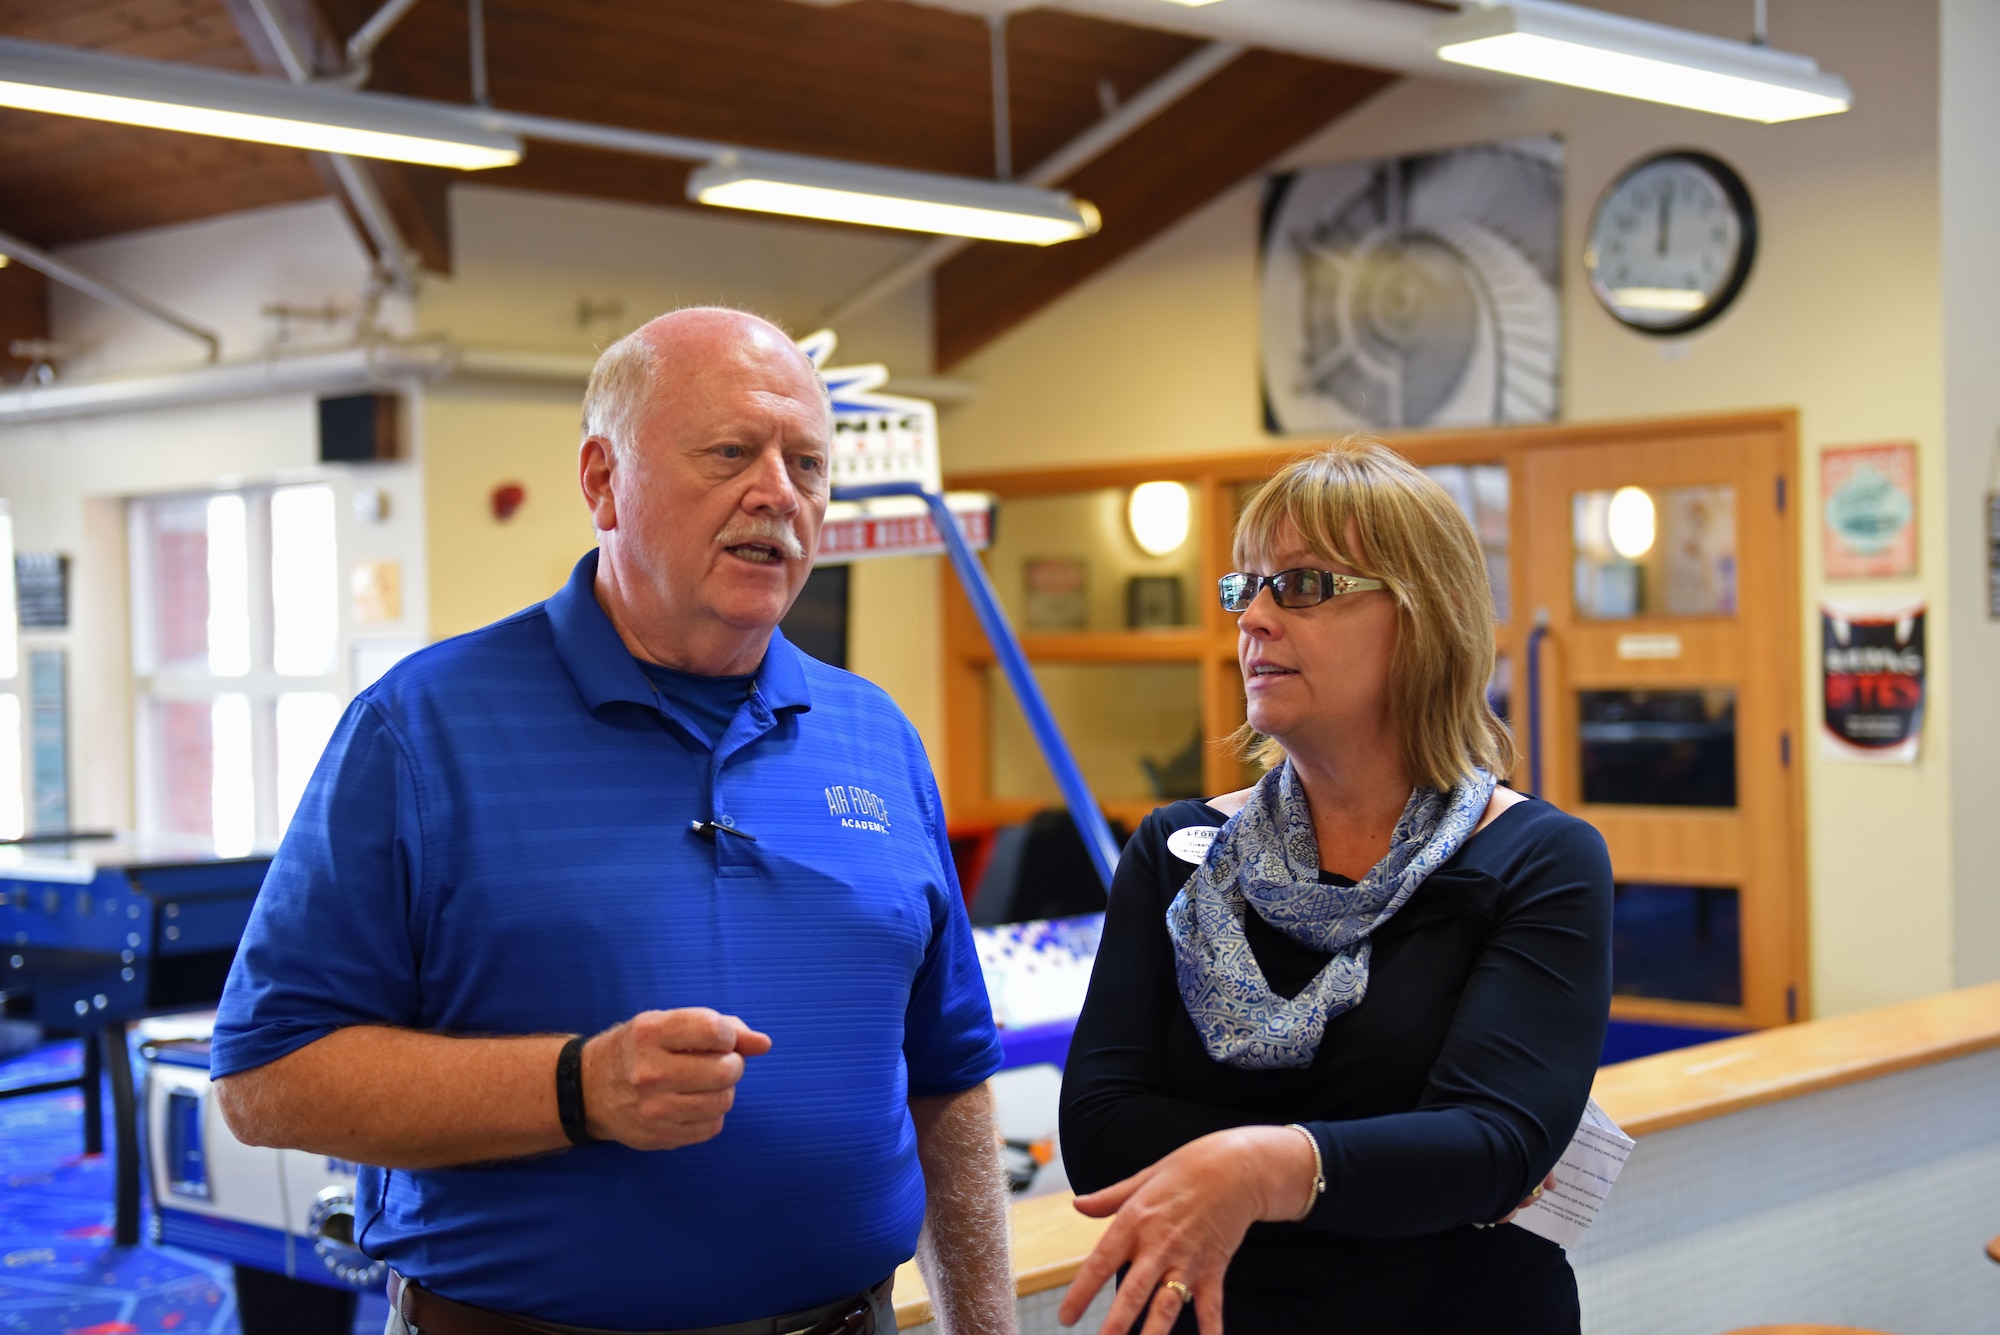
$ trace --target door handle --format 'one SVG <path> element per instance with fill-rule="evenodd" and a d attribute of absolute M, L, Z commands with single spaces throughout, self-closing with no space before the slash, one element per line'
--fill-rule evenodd
<path fill-rule="evenodd" d="M 1526 651 L 1526 740 L 1529 794 L 1538 798 L 1543 797 L 1543 779 L 1541 657 L 1544 642 L 1549 635 L 1550 617 L 1547 607 L 1537 607 L 1527 640 Z"/>

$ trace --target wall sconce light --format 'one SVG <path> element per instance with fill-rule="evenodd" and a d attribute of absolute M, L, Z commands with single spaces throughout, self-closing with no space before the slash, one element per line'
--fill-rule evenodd
<path fill-rule="evenodd" d="M 1154 481 L 1135 486 L 1128 500 L 1127 515 L 1128 526 L 1135 542 L 1149 556 L 1165 556 L 1179 549 L 1188 536 L 1191 512 L 1191 501 L 1186 487 L 1178 482 Z"/>

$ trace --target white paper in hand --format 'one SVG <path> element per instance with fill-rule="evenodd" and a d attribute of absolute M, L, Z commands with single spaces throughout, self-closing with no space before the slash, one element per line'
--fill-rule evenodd
<path fill-rule="evenodd" d="M 1567 1248 L 1573 1248 L 1596 1217 L 1633 1148 L 1636 1142 L 1622 1131 L 1596 1103 L 1590 1099 L 1575 1136 L 1554 1169 L 1555 1186 L 1513 1218 L 1512 1223 Z"/>

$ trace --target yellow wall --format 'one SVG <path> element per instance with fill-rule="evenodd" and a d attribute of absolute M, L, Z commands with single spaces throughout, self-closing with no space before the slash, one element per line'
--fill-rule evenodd
<path fill-rule="evenodd" d="M 1774 0 L 1773 42 L 1808 51 L 1855 86 L 1856 110 L 1843 116 L 1770 128 L 1563 89 L 1405 81 L 1315 137 L 1279 165 L 1307 165 L 1556 131 L 1566 142 L 1563 411 L 1569 421 L 1796 405 L 1802 423 L 1801 505 L 1817 515 L 1817 452 L 1824 444 L 1913 439 L 1920 449 L 1921 575 L 1912 581 L 1824 583 L 1819 572 L 1817 519 L 1807 520 L 1799 630 L 1814 661 L 1816 604 L 1823 593 L 1926 596 L 1942 612 L 1944 559 L 1936 13 L 1927 7 L 1858 0 Z M 1257 181 L 1247 182 L 957 368 L 979 391 L 943 421 L 947 470 L 1016 468 L 1271 445 L 1261 429 L 1255 365 Z M 1823 761 L 1807 746 L 1814 1003 L 1819 1014 L 1840 1013 L 1934 992 L 1951 984 L 1950 683 L 1937 674 L 1920 763 L 1885 769 Z M 1637 158 L 1673 146 L 1705 148 L 1737 166 L 1756 197 L 1763 233 L 1755 270 L 1734 310 L 1684 339 L 1657 341 L 1620 328 L 1595 305 L 1580 271 L 1579 248 L 1594 200 L 1620 169 Z M 1741 3 L 1618 4 L 1639 16 L 1734 36 L 1749 17 Z M 1932 662 L 1942 664 L 1951 624 L 1934 614 Z"/>
<path fill-rule="evenodd" d="M 440 639 L 476 628 L 549 596 L 566 580 L 575 561 L 596 542 L 576 479 L 580 395 L 573 391 L 507 387 L 450 387 L 427 394 L 424 400 L 426 533 L 429 547 L 431 639 Z M 520 482 L 527 498 L 511 520 L 496 520 L 489 499 L 496 485 Z"/>

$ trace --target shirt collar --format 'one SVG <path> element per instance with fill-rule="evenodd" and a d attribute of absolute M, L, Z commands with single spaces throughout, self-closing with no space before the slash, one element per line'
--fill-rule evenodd
<path fill-rule="evenodd" d="M 657 698 L 652 685 L 606 616 L 594 593 L 600 550 L 593 548 L 576 563 L 568 582 L 543 605 L 550 620 L 556 654 L 572 678 L 587 707 L 593 711 L 612 702 L 626 702 L 657 709 Z M 772 710 L 810 710 L 811 702 L 802 654 L 774 629 L 752 691 Z"/>

